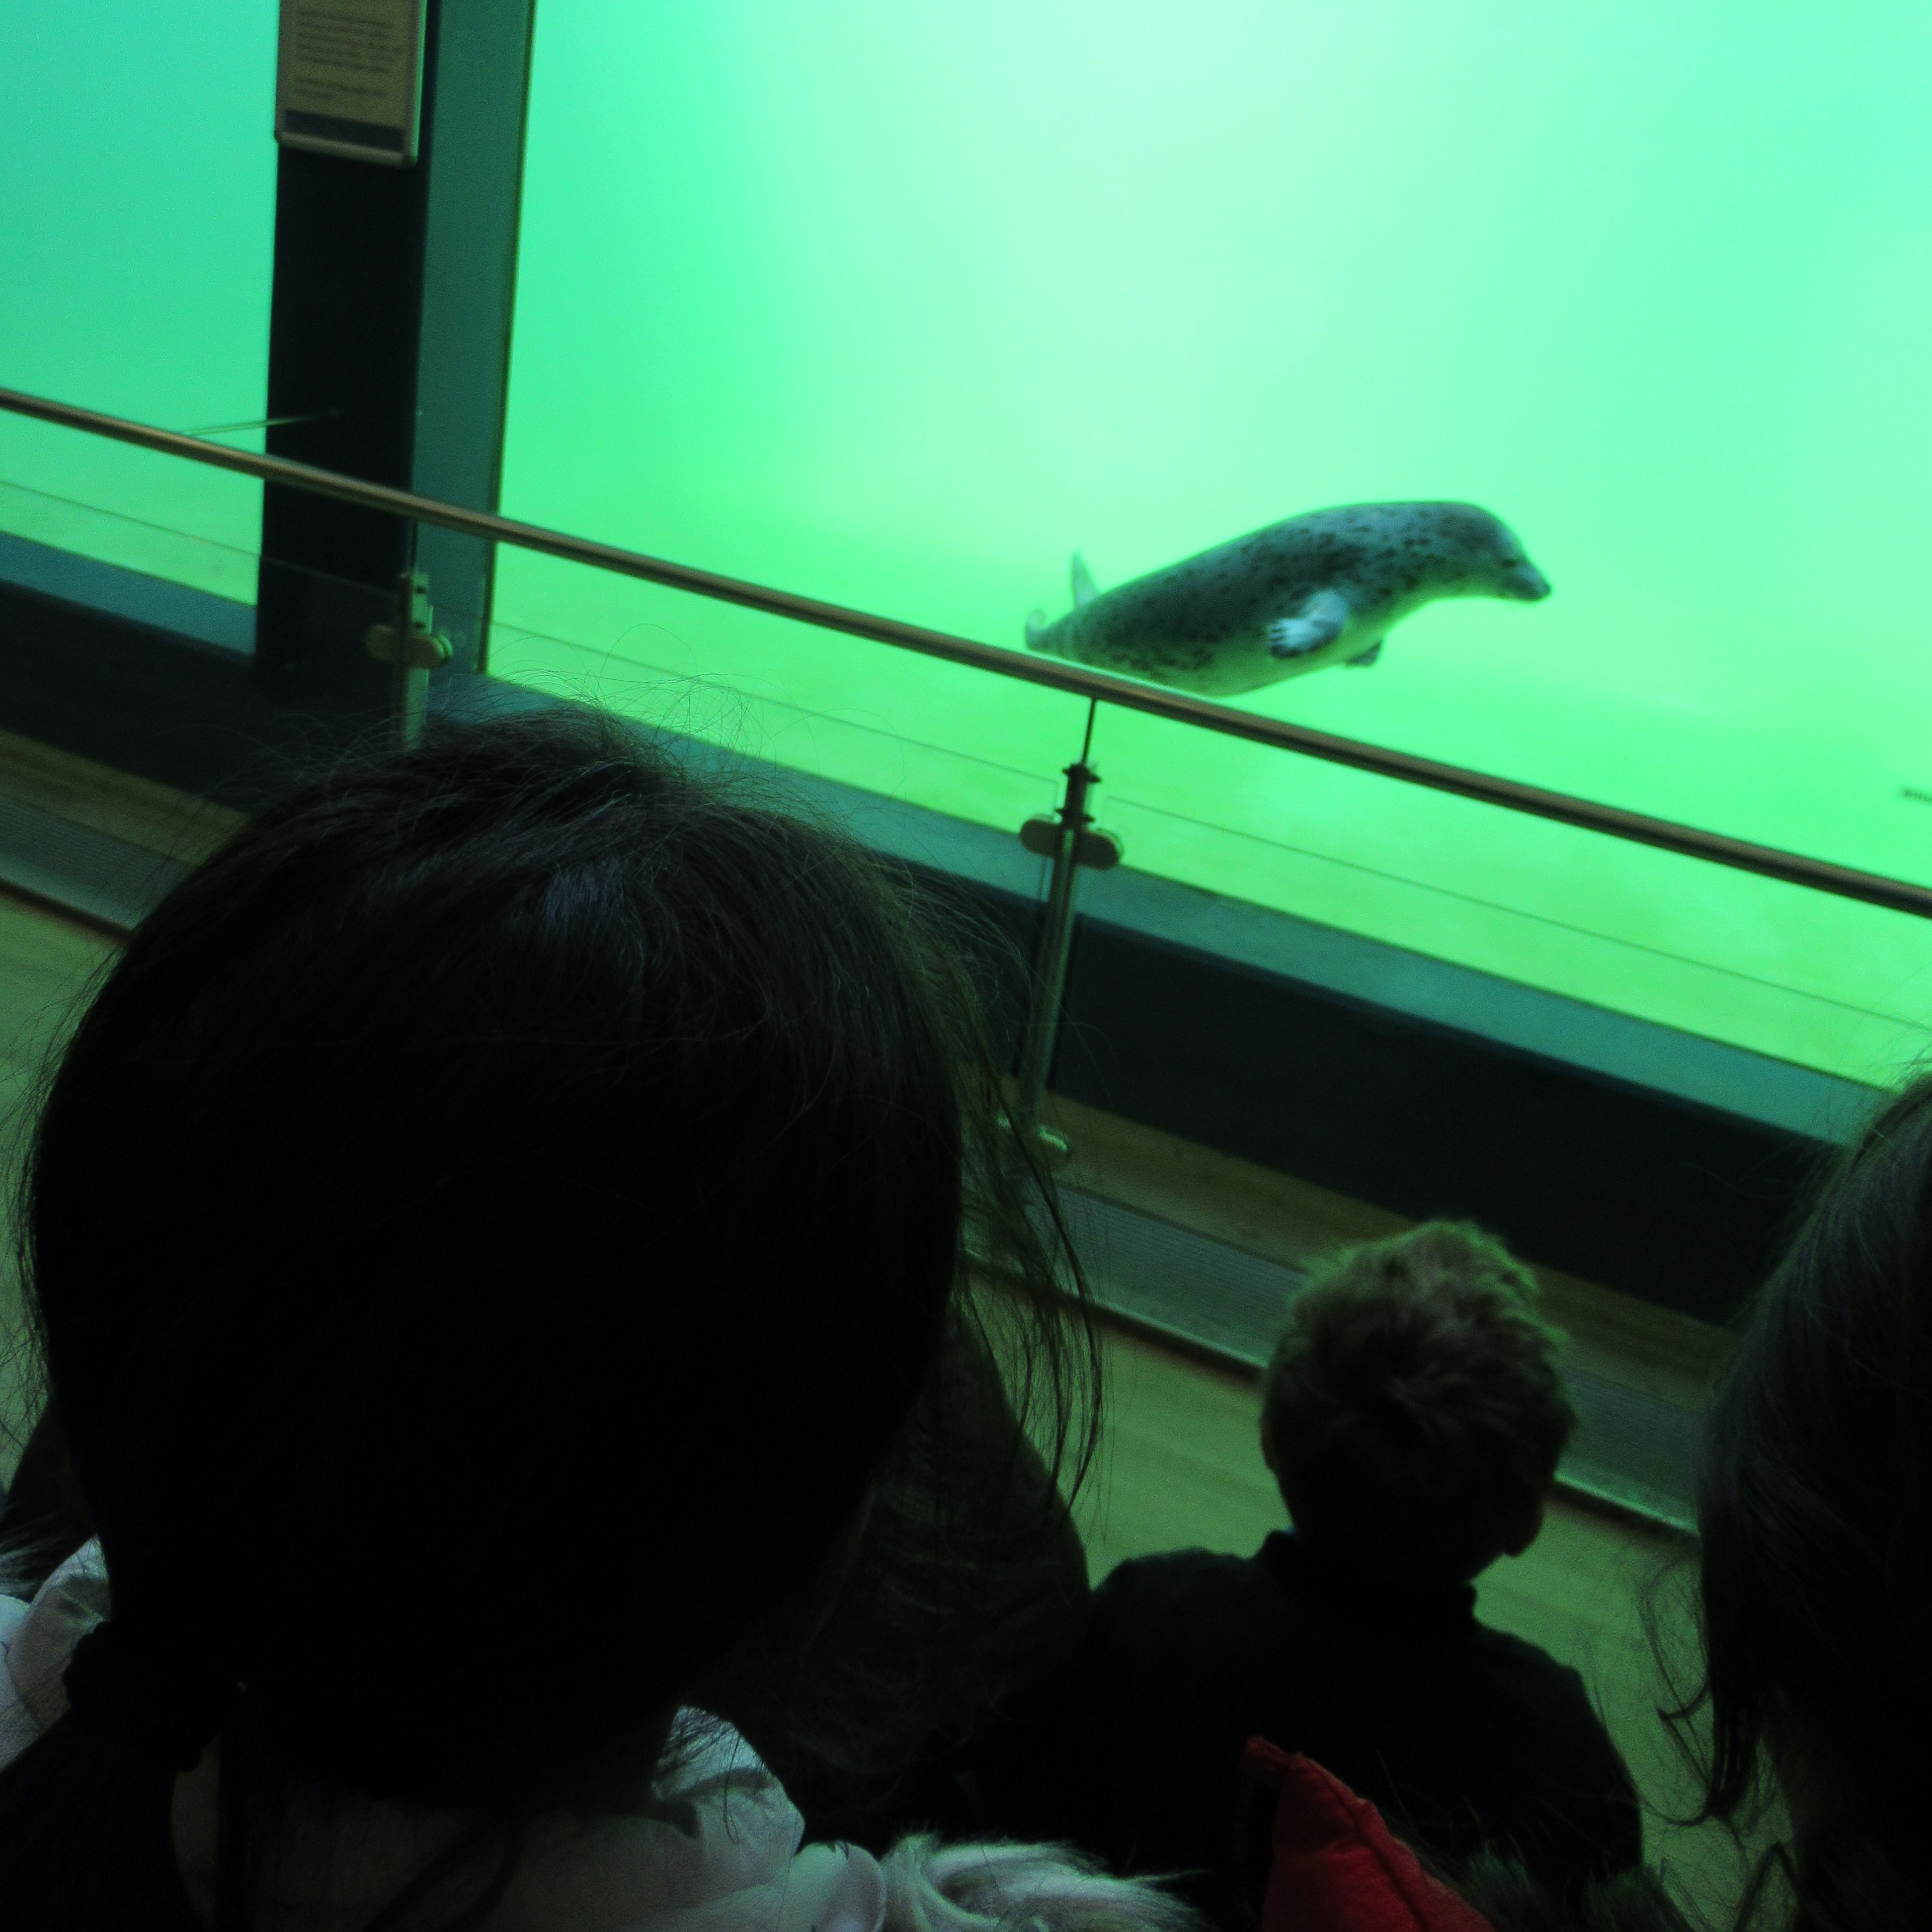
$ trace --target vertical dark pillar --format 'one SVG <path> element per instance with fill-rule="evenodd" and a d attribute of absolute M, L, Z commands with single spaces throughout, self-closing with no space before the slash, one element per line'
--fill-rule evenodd
<path fill-rule="evenodd" d="M 283 148 L 279 160 L 267 415 L 306 418 L 268 433 L 272 454 L 483 509 L 496 508 L 534 0 L 429 0 L 418 160 L 407 169 Z M 358 722 L 380 712 L 387 700 L 388 670 L 365 655 L 368 628 L 385 617 L 404 555 L 403 530 L 394 519 L 273 487 L 265 493 L 256 656 L 257 680 L 272 689 L 298 692 L 317 710 Z M 441 676 L 481 668 L 494 559 L 489 545 L 424 529 L 417 557 L 454 654 Z"/>

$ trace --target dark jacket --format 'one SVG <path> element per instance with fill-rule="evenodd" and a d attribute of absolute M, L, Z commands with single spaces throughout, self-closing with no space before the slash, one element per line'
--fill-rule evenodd
<path fill-rule="evenodd" d="M 1564 1892 L 1640 1861 L 1641 1820 L 1633 1783 L 1576 1672 L 1535 1646 L 1478 1622 L 1474 1587 L 1404 1598 L 1366 1590 L 1322 1562 L 1291 1532 L 1276 1532 L 1248 1560 L 1196 1550 L 1140 1558 L 1118 1568 L 1094 1596 L 1081 1663 L 1058 1723 L 1051 1782 L 1066 1796 L 1057 1824 L 1126 1871 L 1204 1871 L 1188 1888 L 1216 1916 L 1232 1918 L 1244 1859 L 1239 1763 L 1245 1742 L 1256 1734 L 1317 1762 L 1379 1808 L 1394 1830 L 1450 1872 L 1485 1845 L 1520 1858 L 1534 1876 Z"/>

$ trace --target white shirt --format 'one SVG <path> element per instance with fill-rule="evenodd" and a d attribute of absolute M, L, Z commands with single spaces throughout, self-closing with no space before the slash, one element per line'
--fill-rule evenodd
<path fill-rule="evenodd" d="M 664 1798 L 677 1820 L 629 1815 L 579 1827 L 560 1821 L 533 1827 L 511 1886 L 488 1922 L 490 1932 L 991 1932 L 1018 1916 L 1056 1932 L 1191 1932 L 1192 1915 L 1150 1885 L 1099 1876 L 1060 1847 L 996 1844 L 940 1846 L 927 1838 L 905 1840 L 881 1862 L 859 1846 L 803 1844 L 804 1821 L 780 1785 L 736 1730 L 704 1713 L 684 1711 L 676 1733 L 697 1742 Z M 344 1932 L 362 1925 L 467 1826 L 461 1811 L 356 1798 L 296 1804 L 287 1824 L 273 1906 L 260 1922 L 266 1932 Z M 109 1612 L 108 1579 L 98 1543 L 89 1543 L 57 1569 L 29 1603 L 0 1596 L 0 1765 L 20 1754 L 66 1711 L 63 1674 L 75 1643 Z M 212 1745 L 196 1769 L 177 1779 L 173 1817 L 176 1852 L 191 1900 L 212 1922 L 218 1754 Z M 470 1875 L 451 1910 L 476 1894 L 486 1871 Z"/>

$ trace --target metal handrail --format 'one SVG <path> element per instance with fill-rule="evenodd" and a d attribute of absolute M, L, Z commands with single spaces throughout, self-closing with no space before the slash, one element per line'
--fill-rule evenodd
<path fill-rule="evenodd" d="M 2 388 L 1 410 L 483 539 L 497 542 L 1145 713 L 1531 815 L 1919 916 L 1932 918 L 1932 887 L 1860 870 L 1267 717 L 1162 687 L 868 614 L 282 459 L 232 449 L 189 436 Z"/>

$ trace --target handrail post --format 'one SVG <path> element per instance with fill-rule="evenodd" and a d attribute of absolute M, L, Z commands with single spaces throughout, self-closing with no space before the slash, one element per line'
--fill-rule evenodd
<path fill-rule="evenodd" d="M 1122 858 L 1121 843 L 1111 834 L 1094 830 L 1086 804 L 1100 775 L 1088 763 L 1098 703 L 1090 703 L 1084 742 L 1079 758 L 1064 770 L 1066 787 L 1054 817 L 1031 819 L 1021 831 L 1023 844 L 1052 860 L 1050 882 L 1018 1070 L 1016 1120 L 1057 1165 L 1070 1153 L 1064 1137 L 1042 1124 L 1040 1114 L 1059 1030 L 1072 944 L 1076 888 L 1080 867 L 1109 869 Z"/>

